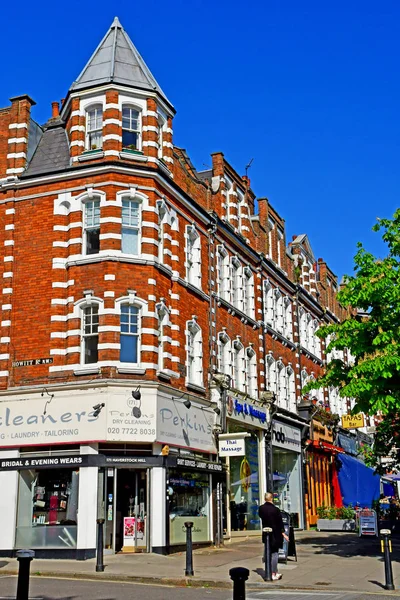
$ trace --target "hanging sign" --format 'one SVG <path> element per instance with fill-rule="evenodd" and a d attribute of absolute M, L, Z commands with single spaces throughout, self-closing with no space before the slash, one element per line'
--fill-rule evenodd
<path fill-rule="evenodd" d="M 365 420 L 364 415 L 363 413 L 359 413 L 355 415 L 343 415 L 342 418 L 342 427 L 345 429 L 352 429 L 361 428 L 365 426 Z"/>
<path fill-rule="evenodd" d="M 224 434 L 219 436 L 219 457 L 234 456 L 244 456 L 246 452 L 245 451 L 245 438 L 249 436 L 248 432 L 241 434 Z"/>

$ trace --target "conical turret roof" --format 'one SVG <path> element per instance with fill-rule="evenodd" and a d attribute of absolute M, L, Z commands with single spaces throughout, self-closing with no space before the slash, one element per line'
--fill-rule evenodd
<path fill-rule="evenodd" d="M 123 85 L 157 93 L 172 107 L 170 103 L 121 24 L 117 16 L 111 26 L 75 82 L 71 86 L 70 91 L 72 92 L 110 83 Z"/>

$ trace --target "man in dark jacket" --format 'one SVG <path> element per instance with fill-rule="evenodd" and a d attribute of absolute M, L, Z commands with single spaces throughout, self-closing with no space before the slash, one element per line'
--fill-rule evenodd
<path fill-rule="evenodd" d="M 284 532 L 284 527 L 281 513 L 278 507 L 273 504 L 273 493 L 265 493 L 265 503 L 259 507 L 259 515 L 262 521 L 262 527 L 268 527 L 272 529 L 270 536 L 271 560 L 272 579 L 275 581 L 281 579 L 282 575 L 277 572 L 278 566 L 279 549 L 283 547 L 283 537 L 288 541 L 288 538 Z"/>

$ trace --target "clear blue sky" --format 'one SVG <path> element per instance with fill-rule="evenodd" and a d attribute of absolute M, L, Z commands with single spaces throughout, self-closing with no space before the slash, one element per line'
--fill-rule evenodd
<path fill-rule="evenodd" d="M 232 165 L 243 175 L 249 159 L 255 158 L 249 173 L 253 190 L 260 196 L 266 196 L 286 220 L 288 241 L 295 234 L 308 233 L 316 257 L 323 257 L 339 277 L 352 272 L 356 241 L 362 241 L 374 254 L 385 254 L 378 234 L 370 232 L 377 216 L 391 216 L 399 204 L 400 95 L 399 60 L 400 1 L 396 0 L 339 0 L 329 3 L 318 0 L 177 0 L 144 2 L 99 0 L 94 4 L 73 0 L 63 4 L 42 0 L 38 2 L 7 2 L 2 7 L 0 106 L 7 106 L 9 97 L 22 93 L 29 93 L 37 103 L 32 116 L 42 124 L 50 115 L 50 102 L 64 96 L 113 20 L 116 14 L 177 111 L 174 126 L 174 142 L 187 149 L 198 170 L 210 165 L 210 153 L 221 150 Z"/>

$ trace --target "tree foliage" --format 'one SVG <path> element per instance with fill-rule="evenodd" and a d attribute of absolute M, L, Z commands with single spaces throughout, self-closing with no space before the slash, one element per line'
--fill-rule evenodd
<path fill-rule="evenodd" d="M 317 334 L 320 338 L 331 339 L 326 351 L 339 350 L 346 350 L 350 352 L 350 362 L 345 362 L 338 359 L 331 360 L 327 365 L 325 373 L 316 380 L 307 385 L 303 391 L 307 392 L 316 388 L 333 386 L 338 388 L 340 396 L 354 398 L 356 402 L 354 412 L 362 412 L 372 415 L 380 413 L 396 415 L 400 408 L 400 208 L 391 219 L 382 219 L 372 228 L 376 231 L 382 231 L 382 237 L 388 248 L 388 254 L 384 259 L 377 258 L 365 250 L 360 242 L 355 258 L 354 275 L 346 277 L 344 286 L 338 294 L 338 300 L 349 312 L 349 317 L 339 324 L 331 324 L 321 327 Z"/>

